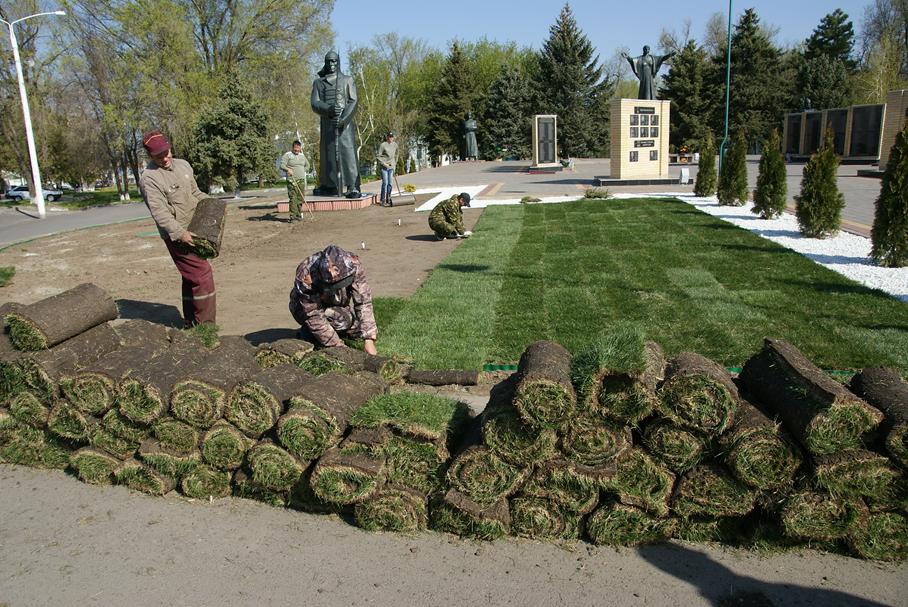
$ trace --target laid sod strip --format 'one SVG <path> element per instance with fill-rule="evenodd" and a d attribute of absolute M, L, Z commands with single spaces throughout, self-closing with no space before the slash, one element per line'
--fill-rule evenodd
<path fill-rule="evenodd" d="M 882 561 L 902 561 L 908 558 L 908 517 L 898 513 L 882 513 L 871 515 L 859 524 L 852 531 L 848 538 L 849 547 L 856 553 L 863 558 Z"/>
<path fill-rule="evenodd" d="M 289 497 L 287 492 L 273 491 L 265 489 L 254 483 L 250 475 L 241 468 L 234 473 L 232 482 L 233 494 L 238 497 L 259 501 L 275 507 L 283 507 L 287 506 Z"/>
<path fill-rule="evenodd" d="M 652 455 L 662 462 L 671 470 L 676 473 L 683 473 L 696 465 L 703 458 L 706 447 L 705 441 L 697 433 L 683 428 L 667 420 L 662 419 L 646 425 L 643 436 L 643 443 Z"/>
<path fill-rule="evenodd" d="M 72 450 L 67 443 L 45 433 L 38 429 L 23 425 L 15 425 L 0 429 L 0 462 L 4 462 L 41 468 L 56 469 L 65 469 L 69 464 L 69 460 Z"/>
<path fill-rule="evenodd" d="M 448 449 L 464 433 L 469 417 L 469 410 L 465 405 L 454 400 L 429 394 L 402 391 L 392 394 L 375 395 L 353 413 L 349 420 L 350 425 L 357 428 L 370 428 L 387 427 L 404 436 L 434 444 L 441 457 L 447 458 Z"/>
<path fill-rule="evenodd" d="M 91 283 L 84 283 L 72 289 L 29 305 L 23 306 L 5 316 L 5 320 L 9 327 L 10 338 L 17 349 L 34 351 L 41 350 L 54 346 L 107 321 L 117 318 L 118 310 L 113 298 L 104 290 Z"/>
<path fill-rule="evenodd" d="M 205 349 L 198 340 L 185 337 L 176 341 L 168 348 L 160 352 L 143 365 L 132 370 L 130 374 L 119 382 L 117 400 L 121 413 L 134 422 L 148 425 L 163 415 L 168 409 L 170 396 L 177 382 L 204 362 L 212 353 Z"/>
<path fill-rule="evenodd" d="M 767 338 L 761 351 L 746 362 L 739 378 L 751 394 L 755 395 L 760 403 L 778 415 L 787 430 L 812 454 L 823 455 L 860 446 L 862 435 L 876 427 L 883 419 L 883 413 L 866 403 L 820 370 L 793 346 L 785 341 Z"/>
<path fill-rule="evenodd" d="M 297 365 L 302 370 L 312 375 L 319 376 L 331 372 L 346 372 L 347 368 L 345 364 L 335 358 L 330 357 L 320 352 L 313 352 L 302 359 Z"/>
<path fill-rule="evenodd" d="M 892 482 L 901 476 L 900 472 L 893 466 L 887 457 L 867 450 L 855 449 L 814 458 L 814 473 L 817 484 L 834 495 L 848 497 L 866 497 L 878 500 L 886 499 Z"/>
<path fill-rule="evenodd" d="M 82 481 L 91 484 L 111 484 L 113 480 L 113 473 L 121 464 L 120 460 L 101 450 L 89 447 L 85 447 L 73 453 L 70 458 L 70 464 Z"/>
<path fill-rule="evenodd" d="M 510 533 L 511 524 L 509 507 L 507 499 L 501 499 L 490 505 L 485 506 L 478 504 L 454 489 L 450 489 L 442 497 L 432 504 L 430 511 L 430 525 L 433 529 L 475 539 L 492 541 Z"/>
<path fill-rule="evenodd" d="M 604 422 L 598 422 L 586 417 L 579 417 L 572 420 L 567 430 L 562 436 L 560 446 L 562 452 L 568 460 L 580 465 L 594 468 L 598 468 L 608 464 L 632 447 L 631 429 L 627 426 L 620 426 L 616 423 Z"/>
<path fill-rule="evenodd" d="M 778 490 L 792 485 L 795 474 L 802 462 L 800 450 L 782 436 L 777 425 L 751 404 L 743 400 L 739 404 L 735 426 L 721 438 L 721 442 L 725 463 L 736 477 L 749 486 L 766 491 Z"/>
<path fill-rule="evenodd" d="M 622 503 L 639 507 L 658 516 L 666 516 L 669 511 L 669 501 L 676 476 L 654 461 L 652 457 L 640 448 L 633 448 L 618 458 L 616 474 L 611 478 L 603 480 L 603 486 L 616 494 Z"/>
<path fill-rule="evenodd" d="M 178 479 L 183 477 L 195 469 L 200 465 L 200 457 L 198 452 L 194 451 L 187 454 L 183 454 L 164 448 L 157 440 L 149 438 L 142 441 L 138 450 L 139 458 L 161 474 Z"/>
<path fill-rule="evenodd" d="M 242 337 L 223 337 L 220 341 L 220 345 L 202 362 L 176 382 L 170 395 L 171 415 L 199 428 L 206 429 L 223 416 L 228 396 L 237 385 L 261 370 L 255 359 L 255 348 Z"/>
<path fill-rule="evenodd" d="M 621 546 L 633 546 L 648 543 L 656 543 L 666 541 L 673 533 L 677 524 L 676 519 L 655 517 L 642 509 L 616 502 L 611 502 L 601 506 L 591 514 L 586 523 L 586 531 L 591 541 L 598 545 Z"/>
<path fill-rule="evenodd" d="M 447 473 L 448 485 L 476 502 L 485 506 L 493 504 L 499 500 L 515 493 L 526 479 L 530 471 L 526 469 L 521 469 L 505 462 L 485 446 L 475 445 L 463 451 L 453 459 Z"/>
<path fill-rule="evenodd" d="M 519 495 L 546 499 L 556 502 L 565 510 L 581 515 L 587 514 L 595 508 L 598 502 L 600 487 L 599 483 L 580 473 L 568 462 L 562 459 L 555 459 L 543 464 L 536 469 L 521 489 Z"/>
<path fill-rule="evenodd" d="M 276 424 L 284 409 L 284 403 L 294 395 L 311 377 L 291 364 L 263 370 L 240 384 L 233 390 L 228 398 L 225 417 L 249 437 L 256 439 Z"/>
<path fill-rule="evenodd" d="M 557 436 L 554 430 L 533 428 L 524 422 L 512 403 L 516 382 L 516 376 L 512 376 L 493 387 L 490 393 L 490 400 L 482 414 L 481 423 L 483 443 L 494 453 L 510 464 L 521 467 L 529 467 L 550 459 L 555 455 Z"/>
<path fill-rule="evenodd" d="M 683 352 L 669 362 L 666 371 L 666 378 L 659 391 L 661 412 L 670 420 L 682 426 L 705 433 L 710 436 L 720 434 L 732 426 L 739 399 L 738 391 L 727 371 L 716 363 L 698 354 L 691 352 Z"/>
<path fill-rule="evenodd" d="M 248 453 L 248 465 L 253 482 L 260 487 L 268 490 L 280 492 L 287 491 L 300 479 L 306 466 L 268 438 L 256 444 Z"/>
<path fill-rule="evenodd" d="M 19 359 L 15 372 L 21 373 L 18 383 L 49 404 L 57 396 L 59 383 L 80 368 L 119 348 L 119 337 L 107 322 L 74 337 L 48 350 L 31 353 Z"/>
<path fill-rule="evenodd" d="M 880 427 L 888 453 L 893 460 L 904 469 L 908 469 L 908 384 L 895 369 L 877 367 L 864 369 L 853 377 L 850 388 L 859 396 L 884 413 L 885 418 Z"/>
<path fill-rule="evenodd" d="M 703 516 L 714 517 L 742 516 L 747 514 L 753 509 L 756 498 L 755 492 L 735 479 L 725 468 L 715 464 L 701 464 L 681 477 L 672 499 L 672 511 L 683 517 Z"/>
<path fill-rule="evenodd" d="M 383 482 L 383 473 L 384 463 L 381 459 L 360 453 L 343 453 L 344 443 L 338 448 L 332 448 L 320 458 L 312 472 L 310 484 L 315 495 L 322 501 L 339 505 L 350 505 L 368 498 L 379 490 Z"/>
<path fill-rule="evenodd" d="M 121 463 L 113 472 L 116 484 L 127 486 L 131 489 L 152 495 L 165 495 L 176 487 L 175 478 L 166 476 L 137 460 L 133 459 Z"/>
<path fill-rule="evenodd" d="M 90 429 L 88 442 L 91 446 L 104 451 L 122 460 L 130 458 L 135 454 L 139 446 L 140 442 L 127 439 L 117 435 L 108 429 L 102 424 L 97 424 Z"/>
<path fill-rule="evenodd" d="M 201 455 L 203 460 L 209 465 L 218 470 L 235 470 L 241 466 L 247 452 L 253 445 L 253 441 L 247 437 L 238 429 L 228 422 L 221 420 L 213 425 L 202 437 Z"/>
<path fill-rule="evenodd" d="M 139 443 L 149 435 L 149 428 L 135 424 L 114 409 L 107 412 L 103 417 L 101 422 L 104 428 L 115 435 L 132 442 Z"/>
<path fill-rule="evenodd" d="M 200 434 L 198 430 L 192 426 L 174 418 L 167 417 L 157 420 L 152 426 L 153 434 L 162 447 L 177 453 L 188 454 L 196 450 L 200 444 Z"/>
<path fill-rule="evenodd" d="M 566 540 L 579 538 L 579 526 L 580 520 L 578 515 L 565 509 L 557 501 L 531 497 L 514 497 L 510 502 L 511 532 L 515 535 L 535 539 Z"/>
<path fill-rule="evenodd" d="M 84 414 L 66 401 L 61 401 L 52 407 L 48 419 L 48 430 L 61 438 L 78 443 L 84 443 L 88 441 L 92 427 L 98 423 L 97 419 Z"/>
<path fill-rule="evenodd" d="M 110 324 L 116 332 L 121 340 L 121 347 L 126 348 L 139 346 L 143 346 L 153 343 L 164 343 L 170 341 L 173 330 L 167 326 L 142 319 L 117 320 Z"/>
<path fill-rule="evenodd" d="M 180 485 L 182 493 L 188 497 L 199 499 L 217 498 L 228 497 L 231 493 L 231 474 L 226 471 L 214 470 L 206 466 L 198 466 L 183 477 Z"/>
<path fill-rule="evenodd" d="M 41 429 L 46 428 L 50 412 L 50 407 L 46 405 L 30 391 L 24 391 L 12 397 L 8 402 L 9 412 L 15 419 L 24 424 Z"/>
<path fill-rule="evenodd" d="M 289 400 L 289 410 L 278 420 L 277 435 L 282 446 L 299 459 L 307 461 L 320 457 L 326 450 L 339 442 L 353 415 L 371 399 L 383 393 L 387 387 L 373 374 L 345 375 L 332 373 L 303 381 Z"/>
<path fill-rule="evenodd" d="M 203 259 L 215 258 L 219 255 L 224 232 L 226 217 L 226 201 L 214 198 L 205 198 L 198 202 L 187 229 L 194 234 L 192 244 L 185 247 L 190 251 Z"/>
<path fill-rule="evenodd" d="M 522 355 L 518 367 L 519 378 L 514 397 L 514 406 L 526 422 L 535 427 L 557 429 L 573 415 L 576 404 L 576 398 L 570 378 L 571 354 L 559 344 L 549 341 L 538 341 L 529 345 Z"/>
<path fill-rule="evenodd" d="M 255 357 L 257 361 L 262 368 L 269 368 L 279 366 L 285 364 L 299 364 L 307 354 L 313 351 L 314 347 L 313 343 L 298 339 L 286 338 L 269 343 L 261 344 L 256 351 Z"/>
<path fill-rule="evenodd" d="M 410 369 L 406 375 L 406 379 L 407 383 L 435 386 L 454 385 L 461 385 L 468 386 L 477 385 L 479 380 L 479 371 L 469 370 L 424 370 Z"/>
<path fill-rule="evenodd" d="M 867 506 L 858 498 L 837 497 L 830 494 L 807 490 L 794 493 L 785 500 L 780 513 L 780 519 L 786 535 L 795 539 L 826 541 L 839 539 L 848 535 L 854 527 L 868 516 Z"/>
<path fill-rule="evenodd" d="M 354 508 L 355 518 L 357 525 L 369 531 L 389 531 L 410 533 L 426 529 L 428 522 L 428 514 L 427 499 L 425 495 L 411 488 L 395 486 L 386 486 L 371 497 L 356 504 Z"/>

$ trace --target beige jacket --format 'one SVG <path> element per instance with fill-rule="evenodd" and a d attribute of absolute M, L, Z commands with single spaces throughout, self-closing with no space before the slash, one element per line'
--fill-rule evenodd
<path fill-rule="evenodd" d="M 177 241 L 188 227 L 198 202 L 209 196 L 200 190 L 195 180 L 192 167 L 183 159 L 173 158 L 170 169 L 164 169 L 157 166 L 153 160 L 149 162 L 140 177 L 140 188 L 146 204 L 157 225 L 162 238 Z"/>

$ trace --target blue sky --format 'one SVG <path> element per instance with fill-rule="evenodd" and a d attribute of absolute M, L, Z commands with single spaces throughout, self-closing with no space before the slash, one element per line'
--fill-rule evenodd
<path fill-rule="evenodd" d="M 443 48 L 454 38 L 471 41 L 484 37 L 502 42 L 510 40 L 539 49 L 564 4 L 559 0 L 540 1 L 536 0 L 411 0 L 407 2 L 378 2 L 374 0 L 337 0 L 331 20 L 336 33 L 337 48 L 343 53 L 349 44 L 367 44 L 374 35 L 394 31 L 405 36 L 425 39 L 432 47 Z M 573 0 L 570 4 L 579 24 L 604 60 L 609 59 L 618 48 L 626 47 L 638 55 L 644 43 L 656 49 L 662 27 L 679 30 L 686 18 L 691 18 L 693 35 L 699 39 L 703 34 L 707 20 L 716 11 L 727 15 L 728 2 L 696 0 Z M 850 16 L 858 36 L 865 6 L 872 0 L 738 0 L 733 3 L 734 22 L 747 7 L 755 8 L 763 23 L 778 29 L 777 44 L 790 45 L 807 38 L 823 16 L 838 7 Z"/>

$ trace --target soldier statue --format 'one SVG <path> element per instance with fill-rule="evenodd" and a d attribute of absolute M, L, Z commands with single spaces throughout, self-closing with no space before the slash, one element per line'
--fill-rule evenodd
<path fill-rule="evenodd" d="M 320 148 L 319 187 L 313 192 L 317 195 L 335 196 L 344 195 L 348 198 L 360 198 L 360 180 L 353 119 L 357 104 L 357 95 L 354 78 L 341 72 L 339 56 L 336 52 L 332 51 L 325 55 L 324 66 L 318 73 L 319 78 L 314 81 L 311 98 L 311 107 L 320 117 Z"/>
<path fill-rule="evenodd" d="M 650 46 L 643 46 L 643 55 L 633 58 L 629 57 L 627 53 L 620 53 L 630 64 L 633 72 L 639 81 L 638 99 L 656 99 L 655 88 L 655 78 L 663 62 L 668 59 L 674 56 L 677 52 L 673 51 L 665 55 L 650 55 Z"/>
<path fill-rule="evenodd" d="M 465 133 L 464 137 L 465 141 L 465 151 L 464 158 L 468 160 L 474 160 L 478 159 L 478 148 L 476 136 L 475 134 L 478 128 L 477 121 L 472 118 L 472 113 L 468 111 L 467 118 L 463 123 Z"/>

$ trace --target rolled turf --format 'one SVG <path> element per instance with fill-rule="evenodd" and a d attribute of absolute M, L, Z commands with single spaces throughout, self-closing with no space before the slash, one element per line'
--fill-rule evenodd
<path fill-rule="evenodd" d="M 886 449 L 893 461 L 904 469 L 908 469 L 908 384 L 896 370 L 885 368 L 866 368 L 852 378 L 851 389 L 870 404 L 883 412 L 885 417 L 879 429 L 883 437 Z"/>
<path fill-rule="evenodd" d="M 707 542 L 719 542 L 734 543 L 736 537 L 747 519 L 735 517 L 715 518 L 679 518 L 673 534 L 674 538 L 684 541 L 700 543 Z"/>
<path fill-rule="evenodd" d="M 384 487 L 372 496 L 355 504 L 354 511 L 356 524 L 367 530 L 374 531 L 390 531 L 410 533 L 426 529 L 428 522 L 428 509 L 426 495 L 411 488 L 390 485 Z"/>
<path fill-rule="evenodd" d="M 288 505 L 289 496 L 287 492 L 274 491 L 263 488 L 257 485 L 246 471 L 242 469 L 239 469 L 234 472 L 232 482 L 233 494 L 238 497 L 259 501 L 275 507 L 284 507 Z"/>
<path fill-rule="evenodd" d="M 898 513 L 881 513 L 871 515 L 857 525 L 851 532 L 848 538 L 849 547 L 863 558 L 882 561 L 902 561 L 908 558 L 908 517 Z"/>
<path fill-rule="evenodd" d="M 306 355 L 313 351 L 314 345 L 310 342 L 299 339 L 286 338 L 272 342 L 259 345 L 255 355 L 256 360 L 262 368 L 269 368 L 289 364 L 298 365 Z"/>
<path fill-rule="evenodd" d="M 348 505 L 364 500 L 375 494 L 382 487 L 384 463 L 382 459 L 359 452 L 344 452 L 345 444 L 341 443 L 340 447 L 330 449 L 317 462 L 310 478 L 311 488 L 318 499 L 331 504 Z"/>
<path fill-rule="evenodd" d="M 301 478 L 294 485 L 288 493 L 287 506 L 293 509 L 305 512 L 325 514 L 349 514 L 351 510 L 351 506 L 328 503 L 318 497 L 313 490 L 311 482 L 311 477 L 316 465 L 312 464 L 306 470 Z"/>
<path fill-rule="evenodd" d="M 783 504 L 780 514 L 780 519 L 786 535 L 793 538 L 806 540 L 829 541 L 846 537 L 856 525 L 868 516 L 867 506 L 858 498 L 837 497 L 826 493 L 809 490 L 802 490 L 789 496 Z"/>
<path fill-rule="evenodd" d="M 4 462 L 41 468 L 56 469 L 65 469 L 69 464 L 69 459 L 72 453 L 72 449 L 67 442 L 58 439 L 36 428 L 17 423 L 9 418 L 4 418 L 0 413 L 0 462 Z"/>
<path fill-rule="evenodd" d="M 138 450 L 139 458 L 163 475 L 179 479 L 196 469 L 201 463 L 199 452 L 195 451 L 187 453 L 179 453 L 165 448 L 155 439 L 149 438 L 142 441 Z"/>
<path fill-rule="evenodd" d="M 486 447 L 479 445 L 473 445 L 463 451 L 453 459 L 447 473 L 448 485 L 480 505 L 488 506 L 515 493 L 529 475 L 530 470 L 516 467 L 502 460 Z"/>
<path fill-rule="evenodd" d="M 227 421 L 221 420 L 213 425 L 203 436 L 201 449 L 202 459 L 209 465 L 218 470 L 235 470 L 241 466 L 248 451 L 254 443 L 238 429 Z"/>
<path fill-rule="evenodd" d="M 481 416 L 482 441 L 494 453 L 509 463 L 521 467 L 528 467 L 550 459 L 555 455 L 557 436 L 554 430 L 533 428 L 522 420 L 512 402 L 516 384 L 516 376 L 512 375 L 491 388 L 489 401 Z"/>
<path fill-rule="evenodd" d="M 352 416 L 370 399 L 384 392 L 386 387 L 376 376 L 367 374 L 347 375 L 332 373 L 303 381 L 290 399 L 288 411 L 278 420 L 277 435 L 282 446 L 301 460 L 313 460 L 319 457 L 329 448 L 337 444 L 346 430 Z"/>
<path fill-rule="evenodd" d="M 672 511 L 683 517 L 718 517 L 741 516 L 748 514 L 753 508 L 756 500 L 756 492 L 738 481 L 723 467 L 716 464 L 700 464 L 681 477 L 672 499 Z"/>
<path fill-rule="evenodd" d="M 746 362 L 739 378 L 748 391 L 756 397 L 760 403 L 778 415 L 785 427 L 801 445 L 813 454 L 822 455 L 859 447 L 862 435 L 874 429 L 883 419 L 883 413 L 866 403 L 820 370 L 793 346 L 785 341 L 767 338 L 761 351 Z"/>
<path fill-rule="evenodd" d="M 196 207 L 187 229 L 194 234 L 192 245 L 185 245 L 189 251 L 204 259 L 214 258 L 219 255 L 222 243 L 226 219 L 226 201 L 214 198 L 207 198 L 200 200 Z"/>
<path fill-rule="evenodd" d="M 114 471 L 122 464 L 119 459 L 101 450 L 90 447 L 84 447 L 73 453 L 70 458 L 70 465 L 76 472 L 81 481 L 91 484 L 112 484 Z"/>
<path fill-rule="evenodd" d="M 515 535 L 534 539 L 567 540 L 579 538 L 579 530 L 580 518 L 577 514 L 566 509 L 556 501 L 543 498 L 531 497 L 515 497 L 509 500 L 511 524 L 511 532 Z"/>
<path fill-rule="evenodd" d="M 99 423 L 96 418 L 84 414 L 66 401 L 60 401 L 51 408 L 48 420 L 48 430 L 61 438 L 78 443 L 87 443 L 92 427 Z"/>
<path fill-rule="evenodd" d="M 183 477 L 180 485 L 182 493 L 188 497 L 199 499 L 220 498 L 229 496 L 231 492 L 231 474 L 226 471 L 215 470 L 206 466 L 198 466 Z"/>
<path fill-rule="evenodd" d="M 663 419 L 648 424 L 645 429 L 643 437 L 643 443 L 652 455 L 662 462 L 671 470 L 676 473 L 684 473 L 701 461 L 706 450 L 706 443 L 702 437 L 695 432 L 681 427 L 667 420 Z"/>
<path fill-rule="evenodd" d="M 795 474 L 802 462 L 800 450 L 782 436 L 777 425 L 768 418 L 751 404 L 743 400 L 739 404 L 737 419 L 734 427 L 721 438 L 721 442 L 725 463 L 736 477 L 747 485 L 763 491 L 779 490 L 792 485 Z"/>
<path fill-rule="evenodd" d="M 586 522 L 586 532 L 592 542 L 598 545 L 621 546 L 632 546 L 647 543 L 656 543 L 666 541 L 676 529 L 677 520 L 669 518 L 657 518 L 640 508 L 616 502 L 610 502 L 601 506 L 592 513 Z"/>
<path fill-rule="evenodd" d="M 599 468 L 607 465 L 632 447 L 632 440 L 631 431 L 628 426 L 620 425 L 616 422 L 598 421 L 585 416 L 574 418 L 561 438 L 561 450 L 567 459 L 580 465 L 592 468 Z"/>
<path fill-rule="evenodd" d="M 386 427 L 377 428 L 354 428 L 345 440 L 345 453 L 355 452 L 365 454 L 378 459 L 383 459 L 385 463 L 384 475 L 388 484 L 409 487 L 425 494 L 436 493 L 444 488 L 444 474 L 449 459 L 446 450 L 442 454 L 435 444 L 422 441 L 396 434 Z"/>
<path fill-rule="evenodd" d="M 92 283 L 85 283 L 64 292 L 29 305 L 21 306 L 6 315 L 5 320 L 9 327 L 10 340 L 17 349 L 35 351 L 52 347 L 107 321 L 117 318 L 118 310 L 113 298 L 104 290 Z"/>
<path fill-rule="evenodd" d="M 105 414 L 102 419 L 102 424 L 105 429 L 118 436 L 132 442 L 140 442 L 146 438 L 149 434 L 149 428 L 135 424 L 116 410 L 112 409 Z"/>
<path fill-rule="evenodd" d="M 200 434 L 198 430 L 192 426 L 174 418 L 169 417 L 165 417 L 158 420 L 153 424 L 152 428 L 154 436 L 164 448 L 177 453 L 188 454 L 198 449 L 200 442 Z"/>
<path fill-rule="evenodd" d="M 248 465 L 252 480 L 255 484 L 264 489 L 277 492 L 289 491 L 302 475 L 306 466 L 286 451 L 269 439 L 264 439 L 251 448 L 248 454 Z"/>
<path fill-rule="evenodd" d="M 659 464 L 643 449 L 635 447 L 618 457 L 616 474 L 611 478 L 602 480 L 603 487 L 614 492 L 622 503 L 642 508 L 651 513 L 661 517 L 669 514 L 669 501 L 676 476 Z"/>
<path fill-rule="evenodd" d="M 391 385 L 402 383 L 404 376 L 408 371 L 408 366 L 393 358 L 371 355 L 359 350 L 344 346 L 338 346 L 321 349 L 319 354 L 336 360 L 341 363 L 347 371 L 366 371 L 377 374 L 382 380 Z"/>
<path fill-rule="evenodd" d="M 132 457 L 138 449 L 140 442 L 137 440 L 131 440 L 115 434 L 101 423 L 92 427 L 89 433 L 88 441 L 91 446 L 104 451 L 113 455 L 119 459 L 124 460 Z"/>
<path fill-rule="evenodd" d="M 124 485 L 134 490 L 153 495 L 164 495 L 175 489 L 176 483 L 175 478 L 166 476 L 146 465 L 142 462 L 134 459 L 130 459 L 121 463 L 113 472 L 114 478 L 117 484 Z"/>
<path fill-rule="evenodd" d="M 549 341 L 538 341 L 529 345 L 523 353 L 518 365 L 518 381 L 513 402 L 522 419 L 533 427 L 553 429 L 558 429 L 573 415 L 576 405 L 576 397 L 571 381 L 570 372 L 571 356 L 569 352 L 557 343 Z"/>
<path fill-rule="evenodd" d="M 739 399 L 738 391 L 728 372 L 716 363 L 698 354 L 691 352 L 683 352 L 669 362 L 666 371 L 666 378 L 659 391 L 661 412 L 669 419 L 680 426 L 698 431 L 710 436 L 720 434 L 732 426 Z"/>
<path fill-rule="evenodd" d="M 309 374 L 317 376 L 332 372 L 347 372 L 348 370 L 345 364 L 338 359 L 325 355 L 320 350 L 307 355 L 296 364 L 299 368 Z"/>
<path fill-rule="evenodd" d="M 228 336 L 220 339 L 220 344 L 206 359 L 183 375 L 174 385 L 170 395 L 171 415 L 198 428 L 207 429 L 223 416 L 228 396 L 237 385 L 260 371 L 259 366 L 255 359 L 255 348 L 242 337 L 236 336 Z"/>
<path fill-rule="evenodd" d="M 440 498 L 433 503 L 430 512 L 430 524 L 434 529 L 476 539 L 492 541 L 510 533 L 510 513 L 507 500 L 501 499 L 490 505 L 485 506 L 478 504 L 454 489 L 450 489 Z"/>
<path fill-rule="evenodd" d="M 894 480 L 901 477 L 901 473 L 893 466 L 888 458 L 875 452 L 859 449 L 853 449 L 829 455 L 814 457 L 814 472 L 816 483 L 833 495 L 848 497 L 866 497 L 878 500 L 885 499 Z"/>
<path fill-rule="evenodd" d="M 8 400 L 9 414 L 22 423 L 37 428 L 41 429 L 46 428 L 51 408 L 44 403 L 30 391 L 24 391 L 17 394 Z"/>
<path fill-rule="evenodd" d="M 250 437 L 256 439 L 275 425 L 284 410 L 285 404 L 306 382 L 311 380 L 311 376 L 292 365 L 284 365 L 263 370 L 240 384 L 233 390 L 228 398 L 225 418 Z"/>
<path fill-rule="evenodd" d="M 563 459 L 555 459 L 544 463 L 537 467 L 527 481 L 520 490 L 519 495 L 524 496 L 541 498 L 556 502 L 565 510 L 582 515 L 587 514 L 593 510 L 598 503 L 600 489 L 600 483 L 581 473 L 569 462 Z"/>

